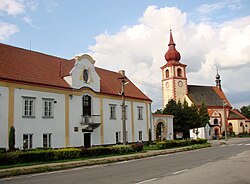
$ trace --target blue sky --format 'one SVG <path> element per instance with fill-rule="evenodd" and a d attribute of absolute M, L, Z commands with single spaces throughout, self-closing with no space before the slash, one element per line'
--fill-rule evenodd
<path fill-rule="evenodd" d="M 0 0 L 0 42 L 19 47 L 33 50 L 64 58 L 73 58 L 76 54 L 89 53 L 97 62 L 97 66 L 113 70 L 124 69 L 133 82 L 154 101 L 153 108 L 161 108 L 161 75 L 160 66 L 165 65 L 164 55 L 167 49 L 170 26 L 173 30 L 174 39 L 177 45 L 177 49 L 182 55 L 181 62 L 187 64 L 188 84 L 214 85 L 214 77 L 218 68 L 222 78 L 222 85 L 224 90 L 234 106 L 239 107 L 250 104 L 250 84 L 248 80 L 248 75 L 250 71 L 250 40 L 250 4 L 249 0 L 212 0 L 208 1 L 204 0 L 114 0 L 74 0 L 70 1 L 62 0 Z"/>

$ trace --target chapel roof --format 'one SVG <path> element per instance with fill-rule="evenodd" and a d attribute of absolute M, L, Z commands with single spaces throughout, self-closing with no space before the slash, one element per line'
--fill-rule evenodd
<path fill-rule="evenodd" d="M 246 119 L 246 117 L 236 110 L 234 109 L 230 111 L 228 118 L 231 119 Z"/>
<path fill-rule="evenodd" d="M 188 85 L 188 96 L 193 103 L 197 106 L 200 106 L 204 102 L 206 106 L 212 107 L 215 106 L 223 106 L 224 100 L 227 104 L 227 106 L 231 107 L 231 105 L 225 96 L 223 92 L 216 87 L 212 86 L 206 86 L 192 85 Z"/>
<path fill-rule="evenodd" d="M 46 87 L 61 88 L 59 89 L 74 90 L 69 85 L 63 78 L 64 76 L 68 76 L 75 63 L 74 59 L 69 60 L 37 52 L 11 46 L 0 43 L 0 80 L 27 84 L 34 85 L 40 85 Z M 118 95 L 118 93 L 121 89 L 121 81 L 117 78 L 122 76 L 120 73 L 96 67 L 95 68 L 97 73 L 100 77 L 100 93 L 110 95 Z M 151 101 L 151 99 L 149 98 L 142 92 L 128 79 L 129 83 L 125 88 L 126 90 L 125 96 L 144 100 Z"/>

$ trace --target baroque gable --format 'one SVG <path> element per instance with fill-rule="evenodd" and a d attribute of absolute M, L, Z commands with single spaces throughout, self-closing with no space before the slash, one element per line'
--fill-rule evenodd
<path fill-rule="evenodd" d="M 72 88 L 76 89 L 80 89 L 84 87 L 86 87 L 90 88 L 96 92 L 100 92 L 100 78 L 95 69 L 94 63 L 95 65 L 95 60 L 92 59 L 92 57 L 86 54 L 83 54 L 83 55 L 75 57 L 75 64 L 71 71 L 70 70 L 69 76 L 64 77 L 64 79 Z"/>

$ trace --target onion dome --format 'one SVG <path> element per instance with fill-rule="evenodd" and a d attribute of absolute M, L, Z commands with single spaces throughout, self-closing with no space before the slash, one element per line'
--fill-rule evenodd
<path fill-rule="evenodd" d="M 220 74 L 219 76 L 218 71 L 217 69 L 217 73 L 215 77 L 218 81 L 220 78 Z"/>
<path fill-rule="evenodd" d="M 176 50 L 175 45 L 176 45 L 173 40 L 172 34 L 172 30 L 170 30 L 170 40 L 168 46 L 169 46 L 168 50 L 165 55 L 165 58 L 167 62 L 179 62 L 181 58 L 181 57 L 180 53 Z"/>

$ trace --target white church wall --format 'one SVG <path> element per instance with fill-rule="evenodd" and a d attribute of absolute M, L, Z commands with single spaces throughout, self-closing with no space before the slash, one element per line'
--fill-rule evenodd
<path fill-rule="evenodd" d="M 72 97 L 70 97 L 69 104 L 69 134 L 70 146 L 83 146 L 84 144 L 84 138 L 82 130 L 85 127 L 80 123 L 83 121 L 82 112 L 82 96 L 87 95 L 91 96 L 91 115 L 98 116 L 96 119 L 96 123 L 101 123 L 97 120 L 100 120 L 100 99 L 97 97 L 95 97 L 89 93 L 84 93 L 80 96 L 76 95 L 72 95 Z M 91 145 L 99 145 L 100 143 L 100 128 L 96 128 L 92 133 L 91 131 Z M 75 131 L 75 128 L 79 129 L 77 130 L 79 131 Z"/>
<path fill-rule="evenodd" d="M 0 148 L 7 148 L 8 146 L 8 114 L 9 100 L 8 102 L 9 96 L 9 91 L 7 87 L 1 87 L 0 85 Z"/>
<path fill-rule="evenodd" d="M 134 114 L 134 140 L 135 142 L 139 142 L 139 131 L 142 131 L 142 140 L 144 141 L 148 141 L 148 134 L 147 125 L 149 129 L 149 122 L 150 118 L 146 112 L 147 104 L 145 103 L 134 102 L 133 104 Z M 142 108 L 142 119 L 139 119 L 138 116 L 138 107 L 141 108 Z M 146 124 L 148 123 L 148 125 Z M 148 119 L 148 122 L 147 121 Z"/>
<path fill-rule="evenodd" d="M 122 141 L 122 136 L 123 138 L 122 132 L 121 105 L 121 100 L 109 99 L 104 98 L 103 101 L 103 121 L 104 139 L 104 144 L 115 144 L 116 141 L 115 136 L 115 132 L 120 132 L 121 138 L 121 143 Z M 110 106 L 113 105 L 115 106 L 115 118 L 111 118 L 110 115 Z M 126 126 L 126 130 L 130 131 L 129 130 L 128 116 L 129 112 L 128 106 L 127 107 L 127 113 Z M 128 103 L 127 102 L 124 104 L 128 105 Z"/>
<path fill-rule="evenodd" d="M 14 94 L 15 92 L 14 101 L 14 125 L 16 132 L 16 147 L 21 148 L 23 147 L 23 134 L 33 134 L 33 143 L 32 147 L 43 147 L 43 133 L 51 133 L 51 147 L 65 147 L 65 115 L 64 117 L 65 111 L 64 109 L 65 105 L 65 95 L 63 94 L 45 92 L 41 92 L 29 90 L 19 89 L 15 89 Z M 34 117 L 23 117 L 23 97 L 28 97 L 35 98 L 35 112 Z M 53 104 L 53 118 L 43 118 L 43 98 L 53 99 L 54 103 Z"/>

